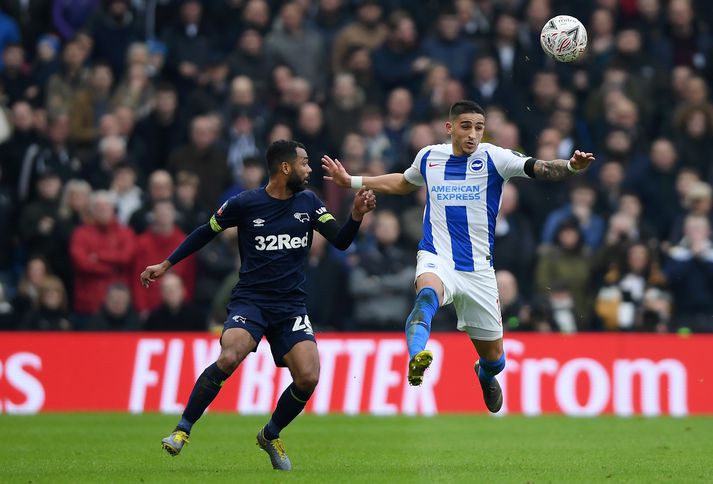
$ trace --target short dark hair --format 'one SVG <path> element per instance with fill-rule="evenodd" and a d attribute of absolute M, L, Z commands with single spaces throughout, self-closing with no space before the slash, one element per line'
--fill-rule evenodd
<path fill-rule="evenodd" d="M 485 112 L 483 108 L 478 104 L 472 101 L 468 100 L 462 100 L 455 103 L 450 107 L 449 118 L 452 121 L 460 115 L 466 113 L 473 113 L 480 114 L 485 116 Z"/>
<path fill-rule="evenodd" d="M 272 175 L 276 173 L 281 163 L 285 161 L 293 162 L 297 155 L 296 150 L 299 148 L 305 149 L 304 145 L 298 142 L 291 140 L 277 140 L 270 144 L 266 152 L 266 159 L 269 173 Z"/>

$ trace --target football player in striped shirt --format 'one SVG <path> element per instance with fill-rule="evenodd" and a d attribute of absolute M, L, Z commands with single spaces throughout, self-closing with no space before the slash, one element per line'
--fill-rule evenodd
<path fill-rule="evenodd" d="M 452 104 L 446 127 L 452 143 L 426 146 L 418 153 L 411 166 L 404 172 L 369 177 L 350 176 L 338 160 L 325 156 L 322 160 L 327 179 L 343 187 L 362 188 L 388 194 L 407 194 L 423 186 L 427 189 L 427 199 L 423 221 L 423 237 L 419 245 L 415 285 L 417 293 L 415 304 L 406 321 L 406 337 L 410 357 L 408 379 L 411 385 L 421 385 L 425 370 L 430 366 L 433 356 L 425 347 L 430 334 L 431 320 L 439 307 L 453 302 L 458 317 L 457 329 L 467 333 L 479 356 L 475 366 L 487 408 L 494 413 L 502 407 L 502 392 L 495 376 L 505 368 L 502 321 L 493 263 L 493 250 L 496 220 L 501 201 L 502 187 L 512 177 L 528 177 L 540 180 L 563 180 L 587 168 L 594 159 L 593 154 L 577 150 L 569 160 L 539 160 L 487 143 L 481 143 L 485 128 L 485 112 L 477 103 L 465 100 Z"/>

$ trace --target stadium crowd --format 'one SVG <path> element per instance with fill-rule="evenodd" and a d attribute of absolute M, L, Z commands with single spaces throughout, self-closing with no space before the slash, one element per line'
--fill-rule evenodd
<path fill-rule="evenodd" d="M 406 169 L 421 146 L 447 141 L 444 125 L 450 104 L 465 97 L 486 107 L 487 141 L 540 159 L 569 158 L 575 148 L 596 153 L 596 165 L 569 183 L 549 183 L 520 179 L 506 185 L 497 224 L 494 258 L 505 330 L 554 331 L 713 331 L 713 107 L 710 88 L 713 77 L 713 9 L 707 0 L 295 0 L 0 0 L 0 329 L 51 330 L 202 330 L 223 323 L 225 304 L 238 277 L 237 233 L 230 229 L 151 288 L 141 289 L 138 275 L 146 265 L 160 261 L 228 197 L 266 182 L 264 150 L 271 140 L 293 137 L 306 145 L 314 171 L 310 184 L 340 220 L 346 217 L 350 194 L 321 180 L 320 158 L 325 153 L 339 158 L 349 172 L 374 175 Z M 425 192 L 408 197 L 378 197 L 378 211 L 363 223 L 358 240 L 345 255 L 335 251 L 316 233 L 309 258 L 307 289 L 310 319 L 319 330 L 401 330 L 412 301 L 415 253 L 420 236 Z M 572 64 L 554 64 L 539 47 L 539 33 L 546 20 L 557 14 L 573 14 L 587 26 L 590 44 L 584 58 Z M 453 311 L 440 311 L 433 329 L 454 329 Z"/>

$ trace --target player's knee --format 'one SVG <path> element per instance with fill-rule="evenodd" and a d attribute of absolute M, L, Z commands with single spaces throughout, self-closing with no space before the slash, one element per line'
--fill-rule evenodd
<path fill-rule="evenodd" d="M 295 385 L 301 390 L 307 393 L 312 393 L 316 387 L 319 381 L 319 368 L 296 372 L 294 376 L 293 375 Z"/>
<path fill-rule="evenodd" d="M 224 349 L 221 353 L 217 361 L 218 367 L 223 371 L 229 374 L 232 374 L 242 361 L 246 355 L 239 351 L 232 349 Z"/>

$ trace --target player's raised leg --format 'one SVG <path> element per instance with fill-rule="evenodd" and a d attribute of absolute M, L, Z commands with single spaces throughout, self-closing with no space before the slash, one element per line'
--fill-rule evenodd
<path fill-rule="evenodd" d="M 417 296 L 413 308 L 406 321 L 406 337 L 410 360 L 409 361 L 408 380 L 410 385 L 417 386 L 421 385 L 425 371 L 431 364 L 434 355 L 428 350 L 424 350 L 430 335 L 432 319 L 437 311 L 443 298 L 443 283 L 436 274 L 428 272 L 418 276 L 416 283 Z"/>
<path fill-rule="evenodd" d="M 495 377 L 504 369 L 506 362 L 503 350 L 503 340 L 500 338 L 493 341 L 487 341 L 471 339 L 480 357 L 474 367 L 479 380 L 486 406 L 490 412 L 495 413 L 499 411 L 503 403 L 502 389 Z"/>
<path fill-rule="evenodd" d="M 221 339 L 221 353 L 217 361 L 208 367 L 204 371 L 198 378 L 190 395 L 188 402 L 180 420 L 174 431 L 167 437 L 162 440 L 162 447 L 172 456 L 178 455 L 184 445 L 189 442 L 189 435 L 194 424 L 201 416 L 220 391 L 224 382 L 235 370 L 243 360 L 255 347 L 257 343 L 249 332 L 241 328 L 231 328 L 226 330 Z"/>
<path fill-rule="evenodd" d="M 302 411 L 315 389 L 319 379 L 320 366 L 317 346 L 314 341 L 300 341 L 291 348 L 289 352 L 285 354 L 283 358 L 289 369 L 293 378 L 293 383 L 288 386 L 280 397 L 270 420 L 257 434 L 257 441 L 259 446 L 268 453 L 274 470 L 291 470 L 292 466 L 282 441 L 279 436 L 281 431 L 295 419 Z"/>

